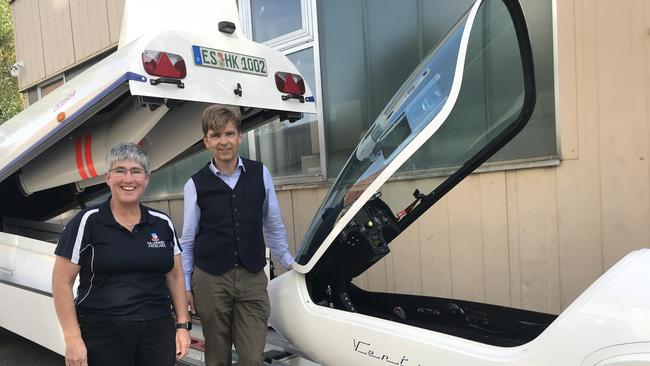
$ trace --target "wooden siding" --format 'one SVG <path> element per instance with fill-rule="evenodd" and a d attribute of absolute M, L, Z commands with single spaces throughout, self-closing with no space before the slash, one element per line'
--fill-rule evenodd
<path fill-rule="evenodd" d="M 110 44 L 110 34 L 108 20 L 108 13 L 106 4 L 106 0 L 70 0 L 70 12 L 72 23 L 75 55 L 76 59 L 80 60 L 88 58 L 107 48 Z"/>
<path fill-rule="evenodd" d="M 110 40 L 110 44 L 117 44 L 119 41 L 121 26 L 122 16 L 124 8 L 124 0 L 106 0 L 106 5 L 108 13 L 108 20 Z"/>
<path fill-rule="evenodd" d="M 54 76 L 71 67 L 79 64 L 100 53 L 117 45 L 124 6 L 124 0 L 16 0 L 12 3 L 17 60 L 24 62 L 25 67 L 19 78 L 20 89 L 25 89 Z"/>
<path fill-rule="evenodd" d="M 51 0 L 39 2 L 41 25 L 41 30 L 43 41 L 43 51 L 45 62 L 45 71 L 46 75 L 53 75 L 58 71 L 73 63 L 75 59 L 74 52 L 72 34 L 72 29 L 70 15 L 70 9 L 68 0 Z"/>
<path fill-rule="evenodd" d="M 19 77 L 19 83 L 21 87 L 34 83 L 45 78 L 45 66 L 43 54 L 43 44 L 39 6 L 39 0 L 18 0 L 11 3 L 13 12 L 16 59 L 24 63 L 24 67 Z"/>

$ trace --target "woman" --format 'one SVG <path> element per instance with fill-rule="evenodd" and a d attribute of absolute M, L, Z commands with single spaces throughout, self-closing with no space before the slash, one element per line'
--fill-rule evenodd
<path fill-rule="evenodd" d="M 190 343 L 190 319 L 187 310 L 184 279 L 178 242 L 171 220 L 163 213 L 144 206 L 139 202 L 148 183 L 150 170 L 148 159 L 143 150 L 134 143 L 117 144 L 107 155 L 105 180 L 111 191 L 111 197 L 99 206 L 82 210 L 66 226 L 57 245 L 52 284 L 54 303 L 66 344 L 65 358 L 67 366 L 137 365 L 170 366 L 187 353 Z M 72 286 L 78 274 L 81 280 L 73 301 Z M 176 313 L 176 326 L 171 313 L 170 299 Z"/>

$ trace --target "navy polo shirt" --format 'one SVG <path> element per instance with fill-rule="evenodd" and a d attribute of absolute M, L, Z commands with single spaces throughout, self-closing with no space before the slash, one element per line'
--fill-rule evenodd
<path fill-rule="evenodd" d="M 180 254 L 180 248 L 172 222 L 166 214 L 141 205 L 141 220 L 130 232 L 116 221 L 110 209 L 109 200 L 97 207 L 84 209 L 71 219 L 64 229 L 57 244 L 55 254 L 64 257 L 81 266 L 79 277 L 80 282 L 75 299 L 78 316 L 101 320 L 115 320 L 134 321 L 149 320 L 169 316 L 171 312 L 171 302 L 165 275 L 172 270 L 174 263 L 174 256 Z"/>

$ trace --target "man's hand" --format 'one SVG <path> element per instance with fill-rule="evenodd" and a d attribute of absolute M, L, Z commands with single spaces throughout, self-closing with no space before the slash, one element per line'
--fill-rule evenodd
<path fill-rule="evenodd" d="M 193 295 L 191 291 L 186 291 L 186 296 L 188 305 L 188 309 L 191 315 L 192 314 L 196 314 L 196 310 L 195 309 Z"/>
<path fill-rule="evenodd" d="M 190 347 L 191 342 L 190 333 L 187 329 L 176 329 L 176 336 L 175 340 L 176 344 L 176 358 L 179 360 L 185 356 L 188 352 Z"/>
<path fill-rule="evenodd" d="M 87 349 L 84 342 L 80 336 L 78 336 L 66 341 L 65 350 L 65 366 L 88 366 L 87 357 Z"/>

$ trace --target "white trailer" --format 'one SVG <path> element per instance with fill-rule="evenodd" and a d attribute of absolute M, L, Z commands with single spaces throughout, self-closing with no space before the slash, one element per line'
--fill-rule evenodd
<path fill-rule="evenodd" d="M 119 47 L 116 51 L 0 126 L 0 214 L 2 230 L 0 239 L 0 326 L 59 353 L 64 354 L 64 343 L 54 310 L 51 294 L 51 275 L 57 230 L 42 222 L 107 192 L 103 179 L 105 169 L 104 156 L 109 148 L 117 142 L 132 142 L 144 145 L 156 170 L 177 159 L 202 150 L 201 112 L 208 105 L 215 103 L 239 106 L 242 112 L 242 125 L 244 132 L 275 119 L 294 121 L 307 113 L 317 113 L 313 94 L 295 66 L 280 52 L 248 40 L 242 33 L 235 1 L 193 0 L 184 1 L 137 0 L 126 1 Z"/>

